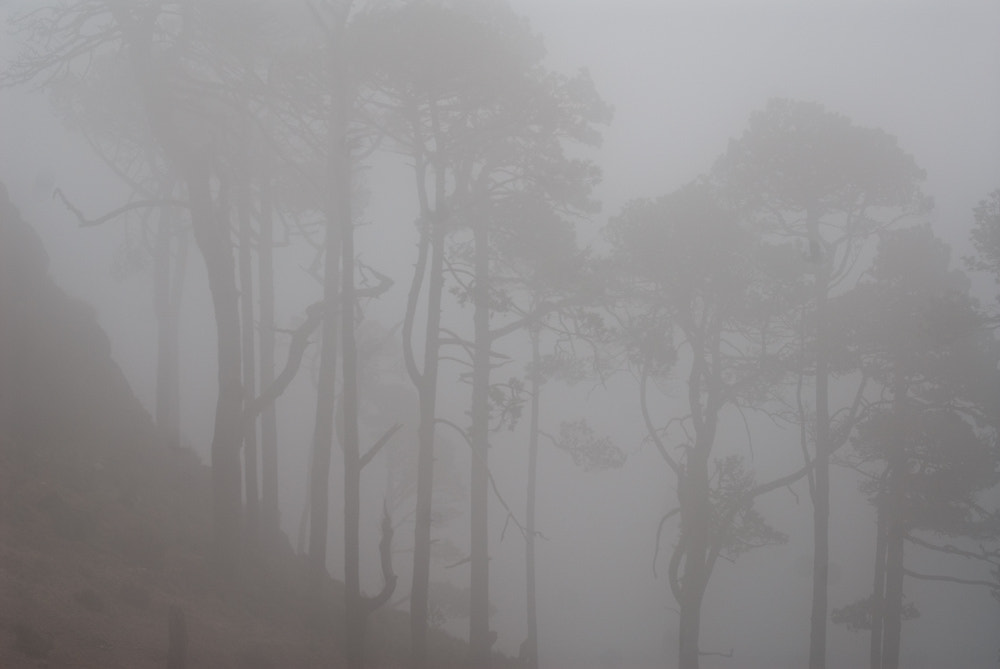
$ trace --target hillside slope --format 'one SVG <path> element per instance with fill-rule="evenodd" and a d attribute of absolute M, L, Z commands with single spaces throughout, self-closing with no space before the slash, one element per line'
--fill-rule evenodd
<path fill-rule="evenodd" d="M 209 538 L 209 471 L 191 451 L 163 447 L 153 424 L 111 356 L 109 341 L 90 307 L 66 295 L 49 277 L 47 256 L 39 238 L 21 218 L 0 183 L 0 667 L 168 667 L 168 620 L 183 616 L 187 667 L 341 667 L 338 639 L 343 606 L 339 583 L 330 579 L 323 619 L 310 622 L 305 613 L 304 564 L 286 544 L 248 551 L 238 577 L 220 584 L 204 559 Z M 403 613 L 377 614 L 368 629 L 370 666 L 405 666 L 408 624 Z M 431 641 L 435 666 L 460 666 L 466 645 L 439 634 Z"/>

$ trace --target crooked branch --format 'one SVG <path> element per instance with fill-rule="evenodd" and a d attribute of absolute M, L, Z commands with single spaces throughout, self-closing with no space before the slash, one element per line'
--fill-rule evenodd
<path fill-rule="evenodd" d="M 123 214 L 134 210 L 168 206 L 176 206 L 190 208 L 189 202 L 172 198 L 160 198 L 134 201 L 113 210 L 95 219 L 88 219 L 83 212 L 70 201 L 60 188 L 56 188 L 52 197 L 60 200 L 64 205 L 78 220 L 80 227 L 96 227 Z"/>
<path fill-rule="evenodd" d="M 244 421 L 255 420 L 258 415 L 275 401 L 287 388 L 299 370 L 310 336 L 318 327 L 322 320 L 323 314 L 323 302 L 317 302 L 306 308 L 307 319 L 292 333 L 292 340 L 285 366 L 276 378 L 264 389 L 260 395 L 248 403 L 244 411 Z"/>

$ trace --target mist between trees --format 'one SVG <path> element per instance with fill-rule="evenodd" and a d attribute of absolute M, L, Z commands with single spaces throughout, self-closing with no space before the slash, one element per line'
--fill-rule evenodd
<path fill-rule="evenodd" d="M 572 587 L 586 592 L 616 569 L 615 550 L 596 523 L 557 552 L 560 528 L 544 506 L 581 480 L 598 489 L 613 475 L 622 490 L 650 484 L 639 545 L 648 573 L 630 575 L 660 589 L 661 656 L 635 659 L 624 646 L 589 660 L 596 666 L 749 666 L 763 647 L 787 645 L 803 652 L 764 660 L 821 669 L 836 652 L 828 640 L 832 626 L 844 626 L 873 669 L 904 665 L 908 619 L 949 615 L 930 600 L 907 596 L 923 583 L 1000 596 L 1000 370 L 1000 303 L 1000 189 L 967 211 L 974 254 L 958 259 L 927 223 L 933 204 L 922 168 L 888 130 L 865 127 L 818 103 L 776 97 L 752 114 L 704 174 L 604 216 L 594 190 L 600 185 L 599 145 L 615 114 L 585 70 L 571 75 L 549 69 L 541 36 L 501 0 L 368 2 L 92 1 L 39 4 L 9 20 L 22 48 L 0 75 L 0 85 L 42 88 L 59 120 L 83 138 L 126 195 L 110 209 L 91 211 L 71 184 L 42 184 L 81 227 L 118 226 L 124 239 L 113 268 L 124 281 L 151 272 L 150 312 L 156 322 L 154 417 L 167 449 L 192 446 L 183 414 L 185 301 L 209 296 L 213 338 L 197 344 L 216 374 L 214 426 L 208 451 L 212 474 L 212 563 L 222 584 L 287 540 L 307 559 L 310 600 L 301 603 L 313 619 L 326 616 L 330 575 L 343 581 L 344 656 L 349 667 L 364 667 L 366 624 L 384 606 L 409 611 L 408 658 L 413 667 L 435 666 L 426 639 L 435 626 L 467 635 L 469 667 L 512 662 L 498 653 L 497 601 L 518 601 L 519 640 L 506 639 L 524 667 L 561 666 L 579 656 L 546 638 L 546 621 L 573 608 L 574 595 L 547 599 L 545 581 L 588 550 L 605 554 L 605 573 L 582 574 Z M 809 509 L 794 531 L 806 541 L 805 580 L 774 585 L 809 602 L 809 623 L 743 650 L 710 626 L 719 600 L 706 597 L 721 572 L 738 584 L 747 553 L 780 554 L 794 532 L 765 511 L 778 505 Z M 862 535 L 864 568 L 844 590 L 830 552 Z M 636 521 L 615 499 L 592 499 L 576 511 L 625 525 Z M 831 531 L 844 495 L 867 504 L 849 536 Z M 500 545 L 518 552 L 516 577 L 490 575 Z M 591 246 L 580 245 L 577 229 L 602 227 Z M 970 274 L 992 286 L 982 301 L 973 295 Z"/>

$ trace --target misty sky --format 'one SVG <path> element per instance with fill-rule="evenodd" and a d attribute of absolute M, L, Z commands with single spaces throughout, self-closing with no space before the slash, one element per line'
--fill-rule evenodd
<path fill-rule="evenodd" d="M 585 66 L 616 116 L 592 158 L 602 166 L 605 180 L 596 191 L 604 210 L 581 228 L 585 240 L 597 240 L 599 228 L 631 198 L 662 196 L 707 169 L 769 97 L 814 100 L 862 125 L 886 129 L 928 174 L 926 189 L 938 205 L 930 217 L 938 233 L 954 245 L 956 261 L 965 250 L 974 205 L 1000 183 L 1000 2 L 809 1 L 510 0 L 545 38 L 551 67 L 568 73 Z M 653 580 L 651 566 L 654 530 L 672 495 L 665 467 L 650 447 L 642 447 L 631 385 L 611 386 L 612 398 L 579 387 L 552 401 L 564 412 L 589 415 L 601 431 L 614 434 L 630 458 L 624 470 L 602 474 L 577 473 L 558 453 L 542 453 L 540 480 L 560 482 L 539 493 L 539 527 L 551 540 L 539 544 L 542 656 L 593 658 L 609 650 L 640 659 L 656 658 L 677 623 L 665 578 Z M 155 363 L 148 275 L 136 281 L 115 281 L 109 269 L 122 240 L 121 228 L 78 229 L 71 216 L 39 188 L 50 177 L 94 215 L 119 204 L 123 191 L 87 152 L 86 144 L 55 122 L 41 95 L 5 90 L 0 91 L 0 176 L 25 218 L 35 225 L 47 244 L 55 277 L 70 293 L 93 304 L 112 340 L 113 352 L 146 405 L 152 404 Z M 793 535 L 789 545 L 755 552 L 713 575 L 705 605 L 704 644 L 709 651 L 734 649 L 735 659 L 705 657 L 703 667 L 780 666 L 803 656 L 808 642 L 811 543 L 808 495 L 800 484 L 797 506 L 787 491 L 777 491 L 762 504 L 778 528 Z M 1000 610 L 986 592 L 912 585 L 915 601 L 927 601 L 925 616 L 904 626 L 903 666 L 995 666 L 1000 640 Z M 184 419 L 192 445 L 205 454 L 213 421 L 213 326 L 200 266 L 185 297 Z M 832 607 L 849 603 L 870 589 L 871 511 L 849 484 L 834 490 Z M 366 217 L 373 225 L 359 232 L 359 249 L 366 261 L 384 268 L 403 268 L 392 293 L 371 314 L 389 322 L 404 298 L 413 255 L 413 239 L 400 231 L 413 215 L 409 199 L 374 199 Z M 493 597 L 500 649 L 515 653 L 523 636 L 523 544 L 510 532 L 501 544 L 491 531 Z M 308 429 L 304 427 L 283 453 L 284 521 L 292 529 L 298 517 Z M 499 485 L 522 505 L 524 453 L 513 434 L 490 454 Z M 831 626 L 829 667 L 851 667 L 867 659 L 867 637 Z M 757 468 L 782 474 L 795 465 L 796 449 L 757 444 Z M 304 278 L 278 311 L 285 323 L 313 299 L 317 287 Z M 282 407 L 281 426 L 310 425 L 312 409 L 307 400 Z M 17 46 L 0 33 L 0 68 Z M 0 2 L 0 19 L 13 5 L 31 7 L 34 2 Z M 399 179 L 390 167 L 372 178 Z M 297 396 L 309 397 L 308 380 L 301 380 Z M 770 639 L 787 640 L 776 657 Z M 295 259 L 282 270 L 296 271 Z"/>

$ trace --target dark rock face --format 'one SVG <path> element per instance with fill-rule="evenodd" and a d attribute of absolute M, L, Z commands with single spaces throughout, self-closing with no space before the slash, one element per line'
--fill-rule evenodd
<path fill-rule="evenodd" d="M 77 443 L 99 457 L 105 444 L 148 444 L 154 434 L 152 421 L 131 390 L 120 368 L 111 358 L 110 343 L 89 306 L 66 295 L 48 275 L 49 259 L 40 239 L 9 200 L 6 189 L 0 183 L 0 434 L 13 442 L 34 444 Z"/>

